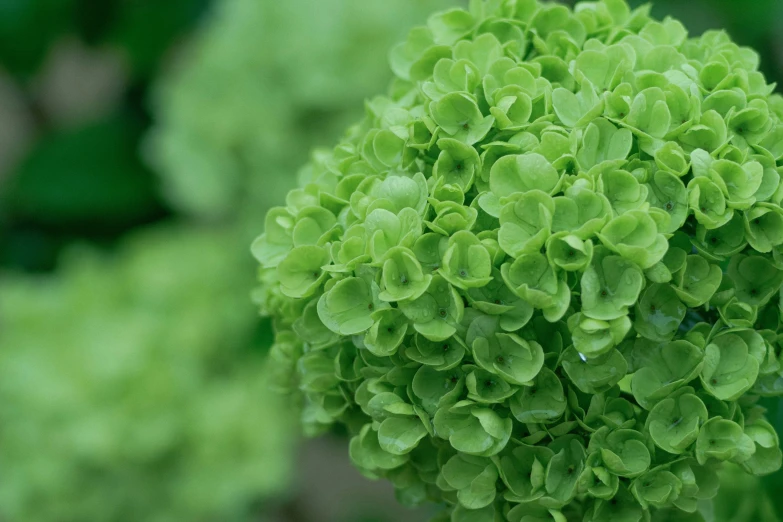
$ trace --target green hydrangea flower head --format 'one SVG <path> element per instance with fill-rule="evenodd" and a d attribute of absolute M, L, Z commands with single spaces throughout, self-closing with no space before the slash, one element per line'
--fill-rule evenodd
<path fill-rule="evenodd" d="M 367 101 L 365 119 L 351 128 L 333 152 L 314 156 L 299 187 L 267 215 L 265 230 L 251 248 L 261 265 L 258 302 L 275 320 L 277 340 L 271 352 L 278 386 L 300 397 L 305 431 L 315 434 L 341 423 L 351 432 L 350 456 L 365 475 L 390 479 L 403 503 L 437 502 L 447 507 L 436 521 L 491 522 L 703 520 L 699 509 L 717 495 L 721 463 L 733 462 L 752 475 L 770 474 L 781 466 L 780 444 L 757 399 L 783 394 L 780 333 L 783 274 L 783 184 L 783 100 L 758 70 L 758 55 L 715 30 L 693 39 L 677 19 L 651 19 L 648 5 L 632 11 L 623 0 L 582 1 L 574 9 L 535 0 L 473 0 L 468 8 L 436 13 L 390 53 L 395 78 L 387 94 Z"/>

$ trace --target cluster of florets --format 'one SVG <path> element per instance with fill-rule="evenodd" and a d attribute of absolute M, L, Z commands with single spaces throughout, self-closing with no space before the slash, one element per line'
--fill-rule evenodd
<path fill-rule="evenodd" d="M 646 7 L 631 11 L 623 0 L 584 1 L 574 9 L 528 0 L 496 0 L 436 14 L 390 54 L 395 77 L 389 95 L 367 102 L 367 115 L 330 154 L 316 155 L 300 188 L 289 192 L 285 206 L 272 209 L 253 249 L 262 266 L 259 302 L 276 320 L 277 341 L 271 353 L 281 386 L 300 393 L 305 427 L 313 433 L 339 422 L 351 431 L 350 457 L 365 474 L 390 478 L 403 502 L 441 501 L 454 522 L 619 521 L 701 519 L 697 504 L 717 493 L 716 469 L 728 460 L 759 476 L 781 467 L 778 437 L 755 400 L 783 392 L 778 333 L 781 329 L 780 290 L 783 280 L 783 192 L 778 165 L 783 157 L 783 101 L 757 70 L 758 56 L 716 31 L 691 40 L 678 20 L 652 21 Z"/>

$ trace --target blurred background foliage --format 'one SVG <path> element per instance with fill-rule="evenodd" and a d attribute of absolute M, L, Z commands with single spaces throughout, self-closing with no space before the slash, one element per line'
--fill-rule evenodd
<path fill-rule="evenodd" d="M 0 0 L 0 463 L 0 519 L 4 522 L 180 521 L 187 522 L 381 522 L 425 520 L 426 513 L 401 511 L 384 484 L 370 484 L 348 465 L 344 442 L 337 437 L 310 443 L 293 454 L 294 428 L 286 422 L 285 408 L 264 391 L 263 356 L 270 339 L 270 325 L 258 319 L 248 296 L 254 280 L 253 263 L 246 251 L 266 209 L 287 191 L 312 147 L 329 146 L 362 111 L 362 101 L 384 89 L 388 82 L 387 49 L 432 11 L 461 2 L 451 0 Z M 739 43 L 757 48 L 768 77 L 783 82 L 783 3 L 779 0 L 657 0 L 653 13 L 681 18 L 694 34 L 723 26 Z M 783 510 L 783 473 L 757 481 L 739 479 L 728 471 L 726 488 L 713 508 L 714 522 L 776 521 Z M 767 406 L 783 434 L 783 401 L 768 401 Z"/>
<path fill-rule="evenodd" d="M 283 491 L 290 471 L 291 433 L 280 399 L 265 392 L 262 350 L 266 336 L 258 333 L 253 315 L 246 313 L 246 277 L 236 271 L 212 278 L 242 254 L 233 248 L 235 235 L 222 229 L 202 230 L 165 226 L 125 239 L 112 256 L 78 248 L 67 252 L 57 273 L 37 278 L 6 277 L 0 288 L 0 313 L 4 320 L 0 343 L 0 454 L 1 462 L 0 511 L 8 521 L 141 521 L 208 520 L 232 522 L 248 520 L 259 502 Z"/>

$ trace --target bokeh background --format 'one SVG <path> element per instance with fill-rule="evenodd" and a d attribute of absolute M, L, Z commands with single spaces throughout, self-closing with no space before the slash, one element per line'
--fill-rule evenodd
<path fill-rule="evenodd" d="M 264 355 L 271 341 L 271 325 L 258 317 L 249 296 L 256 274 L 246 246 L 261 229 L 265 210 L 286 193 L 313 148 L 330 146 L 363 109 L 363 101 L 384 90 L 390 77 L 385 56 L 389 47 L 434 10 L 462 3 L 458 0 L 0 0 L 0 522 L 387 522 L 427 520 L 428 510 L 408 511 L 398 505 L 388 484 L 368 482 L 348 465 L 346 442 L 339 432 L 315 441 L 300 441 L 288 407 L 265 389 Z M 681 18 L 695 35 L 709 28 L 726 28 L 736 41 L 759 50 L 767 77 L 783 82 L 783 0 L 657 0 L 653 13 Z M 760 482 L 730 475 L 715 510 L 714 522 L 776 522 L 783 516 L 783 473 Z M 771 416 L 783 436 L 783 401 L 767 401 Z"/>

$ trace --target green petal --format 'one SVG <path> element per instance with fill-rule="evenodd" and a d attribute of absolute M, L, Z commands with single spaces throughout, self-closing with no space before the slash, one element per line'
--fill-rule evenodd
<path fill-rule="evenodd" d="M 379 295 L 379 299 L 386 301 L 400 301 L 408 299 L 416 299 L 426 291 L 430 284 L 432 276 L 424 273 L 420 264 L 411 250 L 401 247 L 394 247 L 386 252 L 382 270 L 381 285 L 382 290 Z"/>
<path fill-rule="evenodd" d="M 593 246 L 591 240 L 583 241 L 576 236 L 562 232 L 551 236 L 547 239 L 546 250 L 548 259 L 551 264 L 559 267 L 567 271 L 577 271 L 582 270 L 591 262 L 593 251 Z"/>
<path fill-rule="evenodd" d="M 686 306 L 678 299 L 677 294 L 670 285 L 652 284 L 644 292 L 635 308 L 636 316 L 634 327 L 639 334 L 648 339 L 655 341 L 666 341 L 671 340 L 678 330 L 685 316 Z"/>
<path fill-rule="evenodd" d="M 716 336 L 706 348 L 704 365 L 701 375 L 701 381 L 706 390 L 720 400 L 735 400 L 752 387 L 758 375 L 759 365 L 759 360 L 750 353 L 750 348 L 744 339 L 738 334 L 730 332 Z"/>
<path fill-rule="evenodd" d="M 641 406 L 649 410 L 660 400 L 666 397 L 674 391 L 692 380 L 700 373 L 703 366 L 704 356 L 703 350 L 697 346 L 685 340 L 677 340 L 672 342 L 656 343 L 642 339 L 637 339 L 632 352 L 626 353 L 636 370 L 632 380 L 631 387 L 634 397 Z"/>
<path fill-rule="evenodd" d="M 364 338 L 364 345 L 372 354 L 381 357 L 389 356 L 395 353 L 405 337 L 408 327 L 408 320 L 400 310 L 391 308 L 376 311 L 371 315 L 374 322 Z"/>
<path fill-rule="evenodd" d="M 400 417 L 390 417 L 383 421 L 380 425 L 378 432 L 378 439 L 380 447 L 385 451 L 394 455 L 403 455 L 411 452 L 427 434 L 427 430 L 418 418 L 414 417 L 398 418 Z"/>
<path fill-rule="evenodd" d="M 666 451 L 673 454 L 682 454 L 697 440 L 700 426 L 708 419 L 708 412 L 702 401 L 695 394 L 686 393 L 671 397 L 658 402 L 651 411 L 647 421 L 650 436 L 657 446 Z"/>
<path fill-rule="evenodd" d="M 512 413 L 517 420 L 523 423 L 551 423 L 560 418 L 566 409 L 566 401 L 562 384 L 556 375 L 549 369 L 543 368 L 536 377 L 531 386 L 524 387 L 512 397 L 510 406 Z"/>
<path fill-rule="evenodd" d="M 637 300 L 644 284 L 644 275 L 638 265 L 621 257 L 613 255 L 606 248 L 595 248 L 592 262 L 582 277 L 581 286 L 582 312 L 588 317 L 601 320 L 611 320 L 625 316 L 630 308 Z"/>
<path fill-rule="evenodd" d="M 627 369 L 627 362 L 617 350 L 613 349 L 601 357 L 590 359 L 582 356 L 572 347 L 564 352 L 562 364 L 565 371 L 571 381 L 584 393 L 601 393 L 610 389 L 626 376 Z"/>
<path fill-rule="evenodd" d="M 740 463 L 750 458 L 755 450 L 755 446 L 753 440 L 745 434 L 739 425 L 730 420 L 714 417 L 705 423 L 701 429 L 696 443 L 695 454 L 699 463 L 704 464 L 711 459 L 722 461 L 732 461 Z"/>
<path fill-rule="evenodd" d="M 485 137 L 494 123 L 494 118 L 490 116 L 484 117 L 479 109 L 476 101 L 471 95 L 463 93 L 450 93 L 438 101 L 431 104 L 430 109 L 433 119 L 445 133 L 457 140 L 461 141 L 468 145 L 472 145 Z"/>
<path fill-rule="evenodd" d="M 446 340 L 456 332 L 456 326 L 461 320 L 464 308 L 462 299 L 448 282 L 440 276 L 434 276 L 429 286 L 423 294 L 415 300 L 398 302 L 399 309 L 413 322 L 414 329 L 429 339 L 436 342 Z"/>
<path fill-rule="evenodd" d="M 554 167 L 542 155 L 534 153 L 504 156 L 493 165 L 490 174 L 490 189 L 499 197 L 507 197 L 517 193 L 523 193 L 533 190 L 539 190 L 547 194 L 551 194 L 555 192 L 560 182 L 560 177 Z"/>
<path fill-rule="evenodd" d="M 644 212 L 640 210 L 633 210 L 611 220 L 601 231 L 598 236 L 601 241 L 607 248 L 632 261 L 644 269 L 651 267 L 663 258 L 668 248 L 668 242 L 659 231 L 658 225 L 648 212 Z"/>
<path fill-rule="evenodd" d="M 487 458 L 458 454 L 449 459 L 443 466 L 441 473 L 446 483 L 458 491 L 457 496 L 460 504 L 468 509 L 480 509 L 489 505 L 494 501 L 497 489 L 498 471 L 493 462 Z"/>
<path fill-rule="evenodd" d="M 489 252 L 475 235 L 467 231 L 458 231 L 448 239 L 448 247 L 442 257 L 442 267 L 439 272 L 442 277 L 458 288 L 466 289 L 484 286 L 492 280 L 492 263 Z"/>
<path fill-rule="evenodd" d="M 370 286 L 363 279 L 354 277 L 340 281 L 321 297 L 318 302 L 318 314 L 324 325 L 334 332 L 341 335 L 354 335 L 365 331 L 373 325 L 372 312 L 382 304 L 377 300 L 378 290 L 374 283 Z"/>
<path fill-rule="evenodd" d="M 551 197 L 539 190 L 531 190 L 503 206 L 500 215 L 500 229 L 498 233 L 498 241 L 501 248 L 510 256 L 517 257 L 526 253 L 531 253 L 539 251 L 546 241 L 549 235 L 554 211 L 554 203 Z"/>
<path fill-rule="evenodd" d="M 329 264 L 330 258 L 329 252 L 324 247 L 310 246 L 300 246 L 290 251 L 277 267 L 278 276 L 280 280 L 281 292 L 288 297 L 297 298 L 310 297 L 323 283 L 328 275 L 321 267 Z"/>

